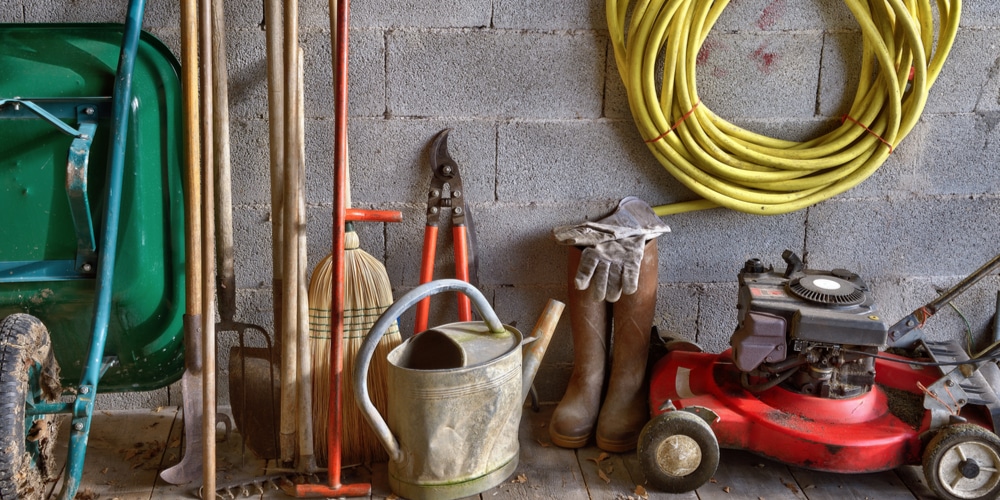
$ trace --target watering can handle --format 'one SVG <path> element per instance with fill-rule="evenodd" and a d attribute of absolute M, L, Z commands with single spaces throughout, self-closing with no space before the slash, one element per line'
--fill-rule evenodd
<path fill-rule="evenodd" d="M 367 377 L 372 356 L 385 333 L 401 314 L 425 298 L 443 292 L 456 291 L 468 296 L 491 332 L 502 333 L 507 331 L 483 294 L 473 286 L 466 282 L 454 279 L 443 279 L 422 284 L 404 295 L 381 315 L 366 336 L 357 354 L 354 377 L 354 390 L 358 406 L 393 461 L 400 462 L 403 458 L 398 442 L 392 434 L 388 426 L 371 401 L 368 391 Z"/>

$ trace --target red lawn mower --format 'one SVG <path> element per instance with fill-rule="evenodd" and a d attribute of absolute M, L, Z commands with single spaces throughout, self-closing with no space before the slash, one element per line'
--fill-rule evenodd
<path fill-rule="evenodd" d="M 943 499 L 995 499 L 1000 497 L 1000 370 L 996 362 L 1000 355 L 998 343 L 971 358 L 956 341 L 936 342 L 923 338 L 920 329 L 931 315 L 1000 266 L 1000 255 L 930 303 L 889 327 L 884 321 L 864 280 L 848 270 L 817 271 L 807 269 L 792 251 L 784 251 L 785 271 L 776 272 L 756 259 L 747 262 L 739 275 L 738 322 L 729 350 L 717 355 L 688 349 L 670 350 L 653 368 L 650 386 L 651 421 L 644 427 L 637 446 L 640 463 L 651 485 L 673 494 L 694 490 L 712 478 L 718 465 L 720 448 L 742 449 L 797 467 L 840 473 L 865 473 L 921 464 L 928 484 Z"/>

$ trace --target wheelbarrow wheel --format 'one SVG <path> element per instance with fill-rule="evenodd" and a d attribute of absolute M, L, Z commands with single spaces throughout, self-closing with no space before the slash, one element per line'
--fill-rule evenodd
<path fill-rule="evenodd" d="M 0 325 L 0 500 L 27 498 L 42 498 L 44 483 L 55 476 L 54 450 L 57 428 L 54 415 L 26 416 L 26 407 L 45 401 L 54 401 L 60 396 L 59 369 L 52 352 L 48 331 L 39 319 L 27 314 L 15 314 L 4 318 Z"/>
<path fill-rule="evenodd" d="M 944 428 L 931 439 L 925 450 L 923 460 L 923 469 L 928 485 L 941 499 L 956 500 L 978 500 L 995 499 L 1000 497 L 1000 438 L 988 429 L 972 424 L 960 424 Z"/>
<path fill-rule="evenodd" d="M 671 411 L 654 418 L 643 429 L 640 435 L 637 452 L 640 466 L 648 481 L 659 490 L 670 493 L 682 493 L 695 490 L 710 480 L 716 471 L 719 463 L 720 453 L 718 442 L 709 424 L 697 415 L 684 411 Z"/>

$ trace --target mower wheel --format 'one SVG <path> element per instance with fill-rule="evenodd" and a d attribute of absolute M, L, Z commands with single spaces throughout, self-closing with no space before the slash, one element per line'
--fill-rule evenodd
<path fill-rule="evenodd" d="M 718 442 L 709 424 L 700 417 L 685 411 L 670 411 L 653 419 L 645 426 L 640 434 L 637 453 L 641 468 L 647 479 L 655 488 L 668 493 L 682 493 L 694 490 L 709 481 L 716 471 L 720 456 Z"/>
<path fill-rule="evenodd" d="M 955 500 L 978 500 L 995 499 L 1000 497 L 1000 438 L 988 429 L 973 424 L 961 424 L 946 427 L 937 433 L 928 444 L 924 452 L 923 461 L 923 472 L 930 488 L 942 499 Z"/>
<path fill-rule="evenodd" d="M 52 401 L 60 396 L 59 370 L 52 353 L 48 331 L 41 321 L 27 314 L 15 314 L 4 318 L 0 324 L 0 500 L 42 498 L 44 482 L 54 477 L 56 472 L 53 452 L 56 442 L 57 425 L 54 415 L 26 416 L 26 407 L 45 401 Z"/>

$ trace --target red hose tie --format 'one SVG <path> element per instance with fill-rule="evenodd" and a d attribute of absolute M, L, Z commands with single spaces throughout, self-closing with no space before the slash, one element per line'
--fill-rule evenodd
<path fill-rule="evenodd" d="M 846 114 L 844 114 L 841 121 L 843 125 L 845 120 L 849 120 L 859 126 L 863 128 L 869 133 L 875 137 L 881 142 L 889 148 L 889 154 L 892 154 L 893 150 L 893 146 L 883 138 L 877 134 L 868 127 L 858 121 L 852 117 Z"/>
<path fill-rule="evenodd" d="M 700 104 L 700 98 L 688 112 L 687 112 L 668 130 L 659 136 L 655 138 L 644 141 L 647 143 L 652 143 L 657 141 L 665 137 L 678 127 L 685 120 L 692 115 L 695 110 Z"/>

